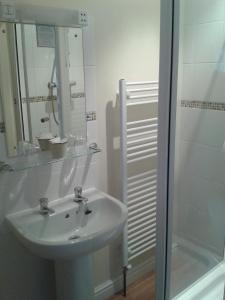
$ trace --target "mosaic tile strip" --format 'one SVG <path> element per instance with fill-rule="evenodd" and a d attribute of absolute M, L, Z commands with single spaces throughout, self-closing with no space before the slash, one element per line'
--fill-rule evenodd
<path fill-rule="evenodd" d="M 85 97 L 85 93 L 83 92 L 79 92 L 81 93 L 73 93 L 71 94 L 71 98 L 75 99 L 80 98 L 84 98 Z"/>
<path fill-rule="evenodd" d="M 43 102 L 52 101 L 50 100 L 56 101 L 57 99 L 57 97 L 55 96 L 34 96 L 36 97 L 22 98 L 22 102 L 24 103 L 28 102 L 32 103 Z M 85 93 L 83 92 L 78 92 L 80 93 L 75 93 L 71 94 L 71 98 L 74 99 L 83 98 L 85 97 Z"/>
<path fill-rule="evenodd" d="M 181 107 L 192 108 L 203 109 L 214 110 L 221 111 L 225 111 L 225 103 L 211 102 L 202 101 L 192 100 L 194 101 L 186 100 L 182 100 L 181 103 Z"/>
<path fill-rule="evenodd" d="M 86 115 L 86 121 L 95 121 L 96 119 L 96 111 L 89 111 L 91 112 L 87 112 Z"/>
<path fill-rule="evenodd" d="M 32 103 L 41 102 L 45 102 L 53 100 L 55 101 L 58 98 L 55 96 L 34 96 L 36 97 L 22 98 L 22 102 L 24 103 L 28 102 Z"/>

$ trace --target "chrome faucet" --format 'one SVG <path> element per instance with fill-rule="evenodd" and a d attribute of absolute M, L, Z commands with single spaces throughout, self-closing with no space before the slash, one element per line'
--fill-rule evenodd
<path fill-rule="evenodd" d="M 74 197 L 74 202 L 79 203 L 84 202 L 84 203 L 88 201 L 88 200 L 87 198 L 82 196 L 82 187 L 80 186 L 78 186 L 74 188 L 75 198 Z"/>
<path fill-rule="evenodd" d="M 82 195 L 82 187 L 80 186 L 78 186 L 74 188 L 75 197 L 74 198 L 74 202 L 78 203 L 79 204 L 79 208 L 78 212 L 80 212 L 82 209 L 82 207 L 85 215 L 86 213 L 86 215 L 91 213 L 92 211 L 88 208 L 87 204 L 88 200 L 89 199 L 83 196 Z"/>
<path fill-rule="evenodd" d="M 43 198 L 45 197 L 39 199 L 40 206 L 40 210 L 39 211 L 41 215 L 50 215 L 54 213 L 55 212 L 54 209 L 50 208 L 48 205 L 48 198 Z"/>

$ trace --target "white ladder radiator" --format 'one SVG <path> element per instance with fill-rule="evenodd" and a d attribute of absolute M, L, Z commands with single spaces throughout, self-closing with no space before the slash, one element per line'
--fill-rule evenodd
<path fill-rule="evenodd" d="M 131 82 L 121 79 L 119 83 L 120 119 L 121 170 L 122 190 L 122 199 L 128 208 L 128 220 L 124 230 L 123 239 L 123 265 L 124 287 L 124 296 L 126 296 L 126 275 L 129 268 L 131 260 L 155 247 L 156 243 L 156 213 L 157 179 L 157 169 L 152 169 L 129 176 L 128 168 L 134 164 L 152 158 L 157 157 L 157 143 L 158 117 L 153 117 L 134 120 L 134 116 L 130 122 L 128 116 L 129 109 L 135 106 L 140 110 L 142 105 L 146 105 L 146 110 L 151 111 L 151 104 L 158 104 L 158 81 Z"/>

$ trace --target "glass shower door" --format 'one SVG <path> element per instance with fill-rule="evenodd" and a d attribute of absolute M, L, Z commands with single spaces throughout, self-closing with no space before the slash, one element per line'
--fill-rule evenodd
<path fill-rule="evenodd" d="M 169 179 L 170 189 L 174 192 L 169 194 L 171 220 L 169 220 L 171 231 L 167 246 L 170 252 L 169 265 L 166 276 L 169 293 L 167 299 L 222 300 L 223 296 L 225 275 L 225 268 L 223 264 L 224 254 L 225 220 L 225 74 L 225 1 L 193 0 L 174 1 L 175 14 L 179 14 L 179 22 L 174 22 L 174 35 L 175 47 L 179 46 L 179 51 L 175 48 L 176 56 L 173 61 L 177 64 L 177 76 L 173 80 L 171 87 L 172 90 L 176 89 L 176 97 L 171 99 L 172 114 L 170 132 L 172 138 L 170 146 L 170 159 L 172 163 L 173 177 Z M 211 274 L 215 275 L 211 281 L 207 281 Z"/>

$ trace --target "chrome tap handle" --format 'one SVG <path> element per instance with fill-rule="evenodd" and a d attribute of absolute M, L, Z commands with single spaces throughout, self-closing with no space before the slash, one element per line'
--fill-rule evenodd
<path fill-rule="evenodd" d="M 42 209 L 47 209 L 48 207 L 48 198 L 44 197 L 39 199 L 40 207 Z"/>
<path fill-rule="evenodd" d="M 81 198 L 82 196 L 82 187 L 80 186 L 78 186 L 74 188 L 75 198 Z"/>
<path fill-rule="evenodd" d="M 55 213 L 55 210 L 49 207 L 48 202 L 49 204 L 48 198 L 44 197 L 42 198 L 40 198 L 39 201 L 40 205 L 40 209 L 39 211 L 41 215 L 48 215 L 48 216 Z"/>

